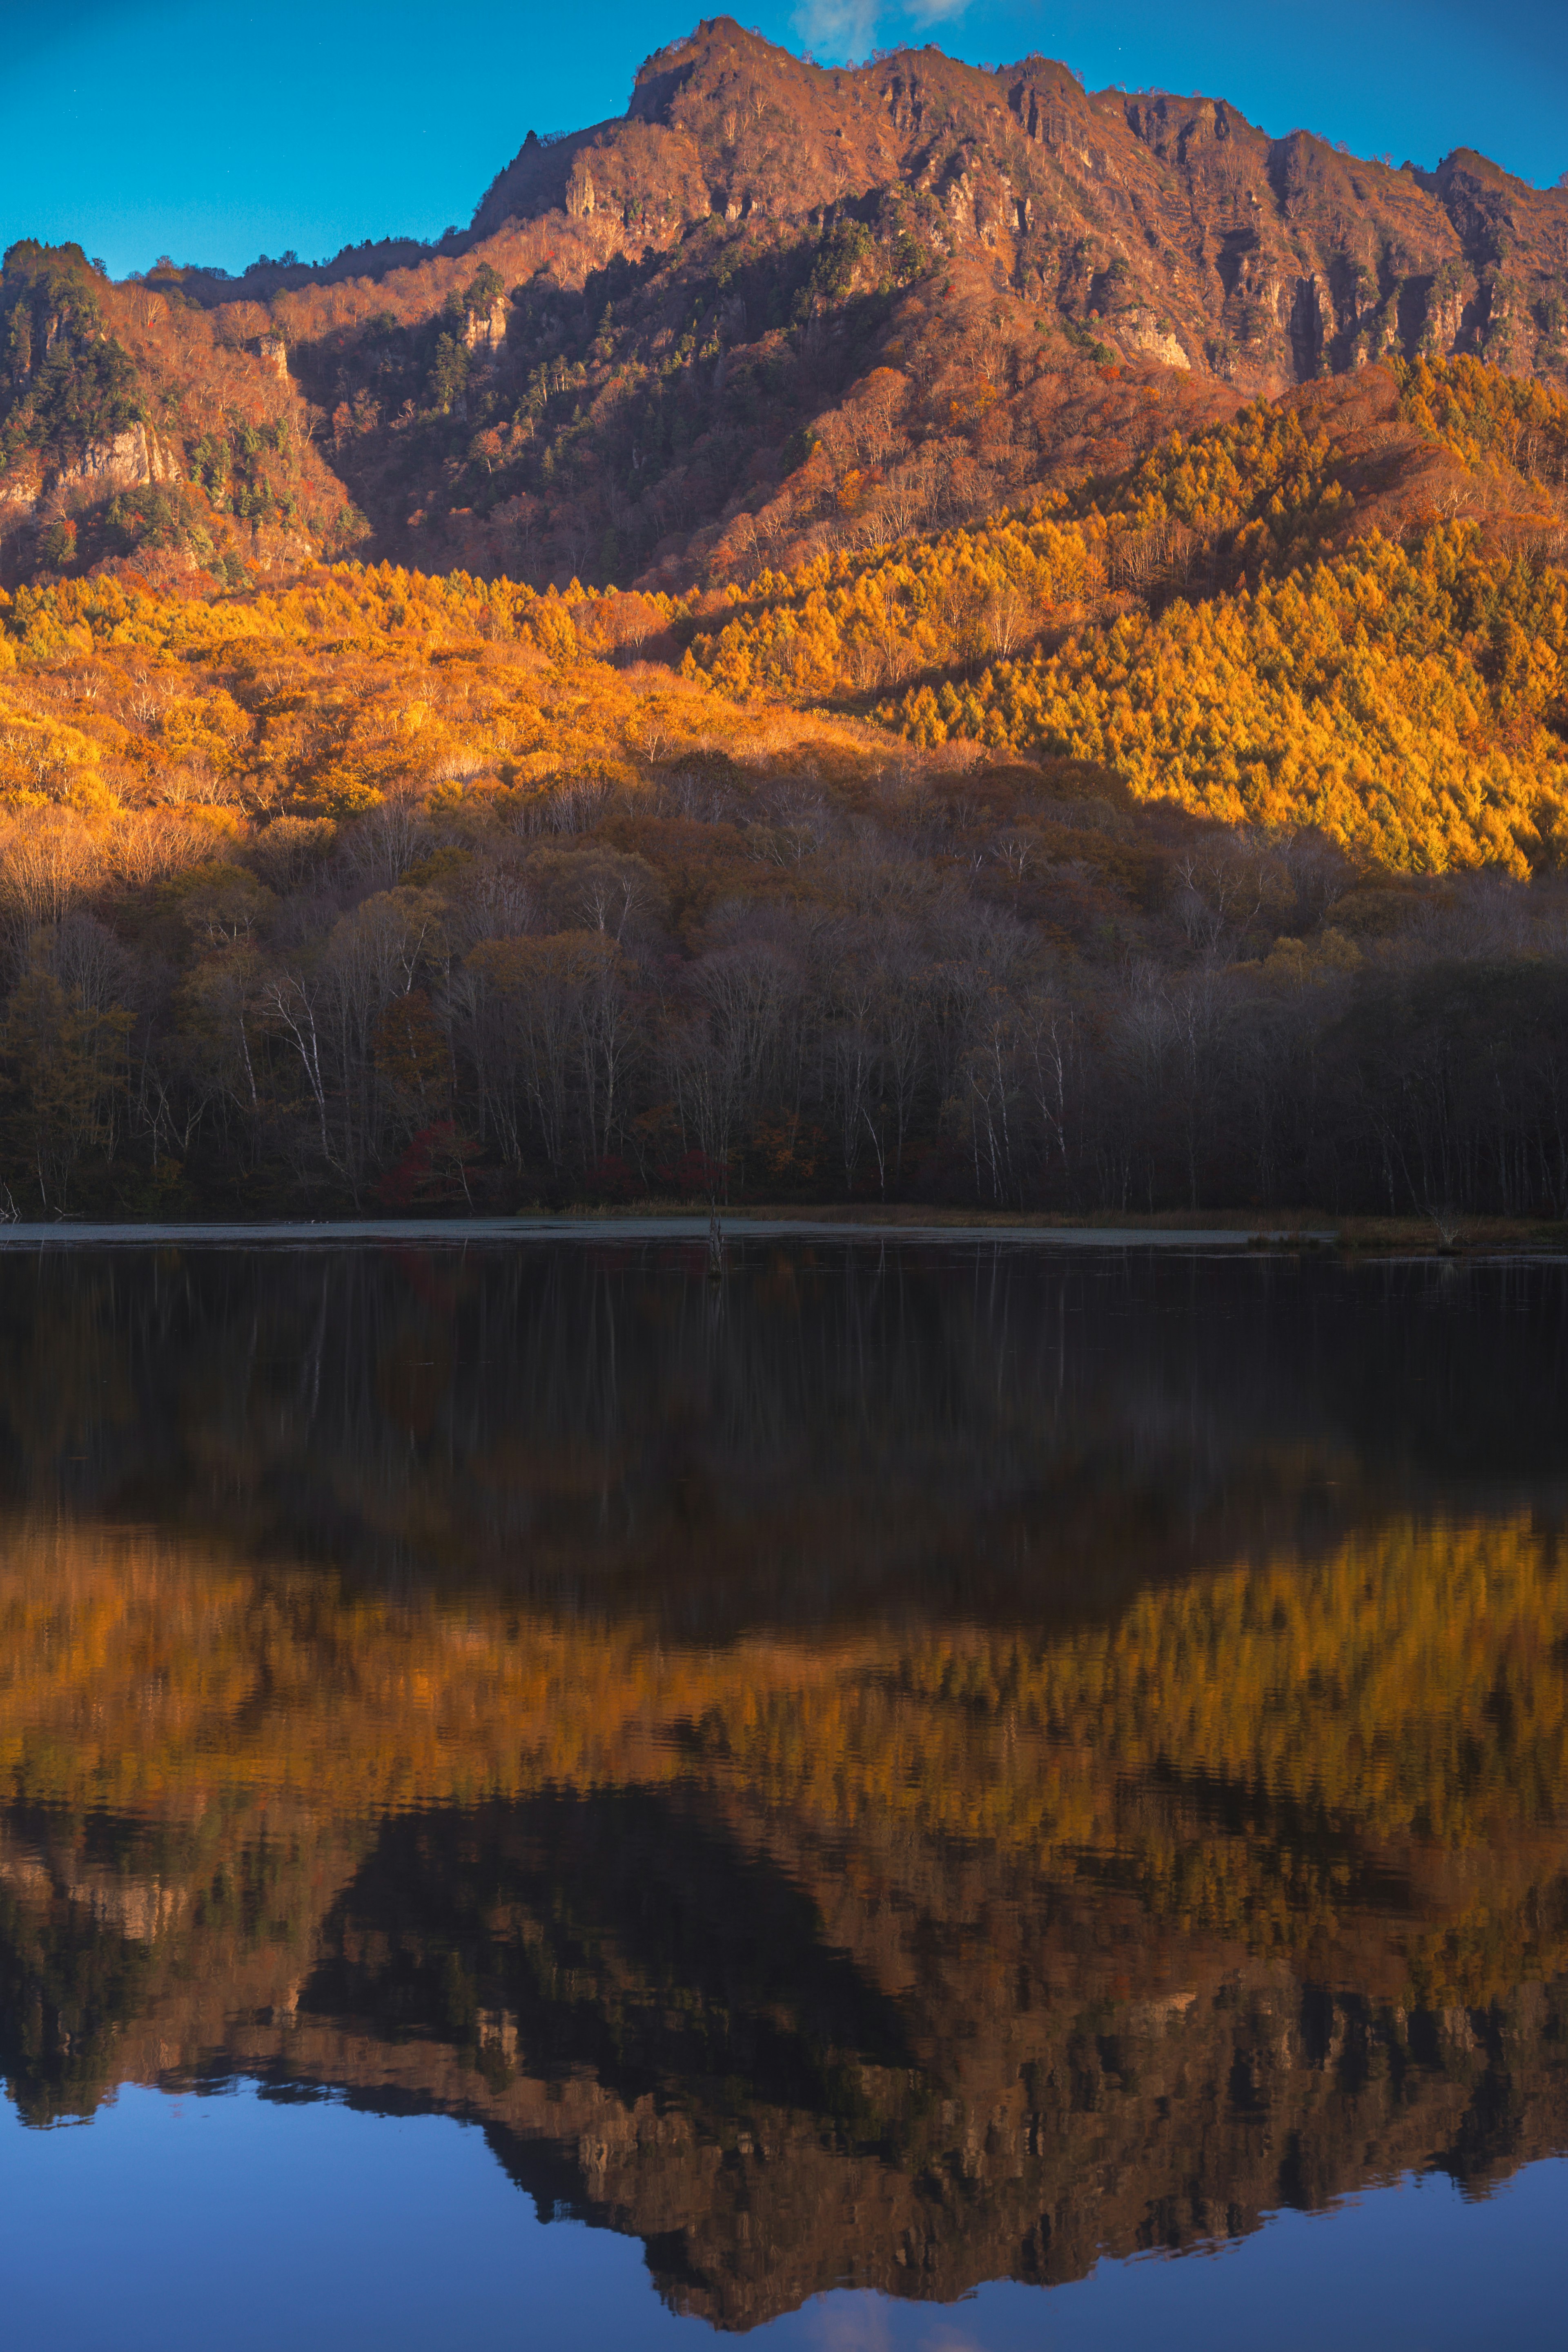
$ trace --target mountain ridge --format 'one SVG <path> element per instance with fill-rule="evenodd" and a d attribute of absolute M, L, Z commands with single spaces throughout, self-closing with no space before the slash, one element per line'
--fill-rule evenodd
<path fill-rule="evenodd" d="M 476 209 L 474 235 L 554 208 L 575 219 L 604 213 L 618 171 L 635 169 L 641 131 L 660 129 L 695 160 L 710 213 L 799 212 L 863 197 L 900 178 L 918 192 L 938 192 L 953 231 L 1005 254 L 1010 242 L 1020 283 L 1047 282 L 1052 221 L 1035 206 L 1100 182 L 1104 229 L 1156 308 L 1187 314 L 1174 331 L 1150 325 L 1107 271 L 1089 273 L 1085 308 L 1100 312 L 1129 342 L 1264 391 L 1308 378 L 1329 343 L 1333 365 L 1420 337 L 1429 322 L 1442 347 L 1496 358 L 1512 321 L 1522 357 L 1530 323 L 1484 274 L 1515 256 L 1518 271 L 1533 275 L 1531 255 L 1517 260 L 1521 243 L 1537 236 L 1554 277 L 1568 261 L 1568 191 L 1538 192 L 1469 149 L 1454 149 L 1432 173 L 1354 158 L 1303 129 L 1272 140 L 1224 100 L 1160 92 L 1087 91 L 1067 66 L 1037 56 L 993 71 L 909 48 L 864 68 L 826 68 L 795 59 L 726 18 L 710 19 L 643 65 L 626 117 L 550 143 L 526 142 Z M 1151 287 L 1125 235 L 1131 225 L 1150 246 L 1173 194 L 1184 194 L 1199 228 L 1202 194 L 1231 201 L 1236 216 L 1212 257 L 1221 301 L 1166 247 L 1176 283 Z M 1321 255 L 1321 274 L 1298 280 L 1283 313 L 1282 248 L 1265 238 L 1265 194 L 1272 198 L 1276 231 L 1307 232 L 1326 201 L 1343 262 Z M 1261 299 L 1273 265 L 1276 331 L 1229 341 L 1247 303 Z M 1422 272 L 1394 263 L 1468 266 L 1479 284 L 1461 302 L 1457 280 L 1424 288 Z M 788 205 L 776 178 L 779 99 L 792 100 Z M 1075 299 L 1085 273 L 1058 272 L 1058 306 Z M 1379 260 L 1376 300 L 1355 270 Z M 1529 362 L 1561 373 L 1564 356 L 1555 349 Z M 1553 345 L 1561 334 L 1533 321 Z"/>

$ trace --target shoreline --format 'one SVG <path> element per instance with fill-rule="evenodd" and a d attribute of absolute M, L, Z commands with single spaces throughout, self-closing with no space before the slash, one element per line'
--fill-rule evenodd
<path fill-rule="evenodd" d="M 855 1206 L 817 1210 L 764 1207 L 721 1212 L 721 1223 L 726 1240 L 974 1244 L 986 1240 L 1037 1248 L 1181 1250 L 1268 1255 L 1332 1251 L 1346 1256 L 1555 1256 L 1568 1254 L 1568 1231 L 1500 1220 L 1476 1220 L 1445 1244 L 1426 1219 L 1284 1219 L 1252 1223 L 1219 1212 L 1074 1222 L 1000 1213 L 889 1211 Z M 667 1242 L 706 1244 L 710 1221 L 707 1210 L 611 1209 L 518 1213 L 503 1217 L 143 1222 L 65 1219 L 0 1225 L 0 1251 L 137 1247 L 304 1248 L 366 1245 L 456 1249 L 549 1242 Z"/>
<path fill-rule="evenodd" d="M 163 1246 L 289 1247 L 415 1244 L 452 1248 L 556 1241 L 677 1241 L 706 1244 L 710 1223 L 706 1214 L 672 1213 L 666 1214 L 573 1214 L 468 1219 L 289 1221 L 219 1223 L 54 1223 L 0 1226 L 0 1249 Z M 726 1213 L 720 1220 L 725 1239 L 931 1242 L 997 1241 L 1071 1247 L 1180 1247 L 1204 1245 L 1237 1250 L 1289 1244 L 1301 1236 L 1238 1227 L 1107 1227 L 967 1222 L 937 1223 Z M 1309 1236 L 1318 1245 L 1331 1244 L 1336 1236 L 1328 1230 Z"/>

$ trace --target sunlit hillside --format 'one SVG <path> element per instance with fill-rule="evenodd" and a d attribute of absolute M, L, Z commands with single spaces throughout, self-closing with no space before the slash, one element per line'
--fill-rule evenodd
<path fill-rule="evenodd" d="M 994 753 L 1079 759 L 1116 771 L 1140 799 L 1173 798 L 1194 814 L 1274 828 L 1310 827 L 1384 866 L 1426 871 L 1489 862 L 1521 876 L 1554 858 L 1568 761 L 1563 729 L 1568 399 L 1461 361 L 1248 410 L 1237 423 L 1168 442 L 1130 471 L 984 526 L 853 556 L 825 557 L 789 579 L 765 574 L 750 584 L 733 618 L 699 636 L 688 659 L 727 690 L 856 702 L 921 745 L 964 739 Z"/>

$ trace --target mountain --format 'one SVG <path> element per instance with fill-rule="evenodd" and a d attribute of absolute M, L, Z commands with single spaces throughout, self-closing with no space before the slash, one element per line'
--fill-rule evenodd
<path fill-rule="evenodd" d="M 1083 89 L 1068 68 L 1037 57 L 994 73 L 909 49 L 855 71 L 816 68 L 718 17 L 645 64 L 624 119 L 552 141 L 531 134 L 480 201 L 470 229 L 426 248 L 395 243 L 348 250 L 322 268 L 262 261 L 241 278 L 161 265 L 140 288 L 89 288 L 104 335 L 125 352 L 161 448 L 116 442 L 114 490 L 157 488 L 171 467 L 222 520 L 162 520 L 161 538 L 274 559 L 284 553 L 256 523 L 281 520 L 322 553 L 355 549 L 428 569 L 686 587 L 808 553 L 836 534 L 863 539 L 970 520 L 1090 468 L 1117 468 L 1168 431 L 1226 420 L 1244 401 L 1384 359 L 1463 354 L 1558 385 L 1568 369 L 1568 191 L 1536 192 L 1466 150 L 1430 173 L 1354 160 L 1302 131 L 1274 142 L 1220 100 Z M 68 523 L 103 508 L 104 463 L 39 406 L 13 336 L 8 403 L 36 411 L 0 492 L 12 524 L 0 562 L 9 575 L 72 557 Z M 245 436 L 288 416 L 298 478 L 248 480 Z M 0 300 L 14 319 L 41 266 L 16 248 Z M 836 457 L 834 498 L 799 478 L 815 445 Z M 106 532 L 88 520 L 81 551 L 100 557 L 125 541 L 124 520 Z M 40 314 L 32 348 L 54 351 Z"/>
<path fill-rule="evenodd" d="M 1568 193 L 1538 193 L 1468 151 L 1455 151 L 1434 173 L 1357 160 L 1301 131 L 1274 141 L 1222 101 L 1161 93 L 1086 92 L 1068 68 L 1037 56 L 989 73 L 926 50 L 900 52 L 859 70 L 826 70 L 797 60 L 722 18 L 649 59 L 638 74 L 627 117 L 545 146 L 531 137 L 479 205 L 473 233 L 492 236 L 510 221 L 554 218 L 575 226 L 600 256 L 667 242 L 705 223 L 799 222 L 893 200 L 911 208 L 938 255 L 971 249 L 990 259 L 999 282 L 1063 317 L 1099 320 L 1118 347 L 1268 391 L 1394 350 L 1467 351 L 1522 370 L 1563 373 L 1563 273 L 1568 265 Z"/>
<path fill-rule="evenodd" d="M 1562 1218 L 1568 1197 L 1563 1029 L 1568 809 L 1568 408 L 1551 306 L 1563 205 L 1465 166 L 1382 175 L 1191 108 L 1192 137 L 1151 100 L 1087 96 L 1056 68 L 989 76 L 921 51 L 846 75 L 804 66 L 720 21 L 649 65 L 625 122 L 521 149 L 462 236 L 222 278 L 168 268 L 117 288 L 75 247 L 13 247 L 0 296 L 0 1203 L 150 1214 L 626 1197 L 922 1198 L 1075 1212 L 1224 1203 Z M 1395 250 L 1400 290 L 1339 296 L 1336 254 Z M 1423 349 L 1448 262 L 1481 281 L 1442 331 L 1475 351 Z M 1530 285 L 1533 341 L 1501 341 L 1502 285 Z M 1235 337 L 1237 287 L 1279 279 L 1256 335 Z M 1301 284 L 1334 331 L 1301 341 Z M 1174 289 L 1147 341 L 1152 269 Z M 1156 197 L 1191 235 L 1159 244 Z"/>

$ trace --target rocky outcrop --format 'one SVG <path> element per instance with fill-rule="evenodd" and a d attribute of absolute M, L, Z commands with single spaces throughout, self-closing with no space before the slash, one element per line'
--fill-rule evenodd
<path fill-rule="evenodd" d="M 466 318 L 463 335 L 464 345 L 470 352 L 498 355 L 504 347 L 507 334 L 508 316 L 506 302 L 499 298 L 489 310 L 470 312 Z"/>
<path fill-rule="evenodd" d="M 89 444 L 79 458 L 61 464 L 48 487 L 70 492 L 79 489 L 93 499 L 153 483 L 176 482 L 182 477 L 171 449 L 145 424 L 135 424 L 105 443 Z"/>
<path fill-rule="evenodd" d="M 1192 362 L 1184 345 L 1153 311 L 1132 309 L 1118 320 L 1118 339 L 1124 349 L 1157 359 L 1164 364 L 1184 371 L 1191 370 Z"/>
<path fill-rule="evenodd" d="M 183 474 L 174 452 L 153 429 L 137 422 L 106 441 L 89 443 L 79 455 L 51 465 L 31 453 L 0 478 L 0 561 L 8 542 L 25 553 L 29 543 L 28 528 L 69 517 L 122 492 L 150 485 L 179 482 Z"/>

